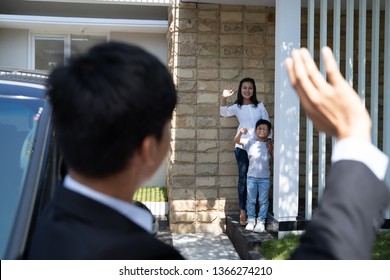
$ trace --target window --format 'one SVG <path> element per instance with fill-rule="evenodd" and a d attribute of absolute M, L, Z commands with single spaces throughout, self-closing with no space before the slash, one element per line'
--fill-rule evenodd
<path fill-rule="evenodd" d="M 34 45 L 35 53 L 34 55 L 35 69 L 44 70 L 50 70 L 57 65 L 64 63 L 65 55 L 64 56 L 65 50 L 65 37 L 44 37 L 36 36 L 34 39 Z"/>
<path fill-rule="evenodd" d="M 105 36 L 91 36 L 79 35 L 57 36 L 51 36 L 47 35 L 43 36 L 39 35 L 33 35 L 33 62 L 32 64 L 34 69 L 43 70 L 47 70 L 49 71 L 56 66 L 65 62 L 65 60 L 71 56 L 77 55 L 86 51 L 95 44 L 108 40 Z"/>

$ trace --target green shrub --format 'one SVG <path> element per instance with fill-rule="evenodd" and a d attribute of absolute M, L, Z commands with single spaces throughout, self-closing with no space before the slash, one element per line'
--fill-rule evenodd
<path fill-rule="evenodd" d="M 287 260 L 293 251 L 297 246 L 299 242 L 299 236 L 294 234 L 289 234 L 280 239 L 274 239 L 268 240 L 262 243 L 261 245 L 260 252 L 266 259 L 271 260 Z"/>
<path fill-rule="evenodd" d="M 261 244 L 260 252 L 266 259 L 271 260 L 284 260 L 289 259 L 289 257 L 293 251 L 299 244 L 299 236 L 294 234 L 289 234 L 284 237 L 280 239 L 267 240 Z M 375 260 L 390 260 L 390 231 L 383 231 L 378 233 L 377 238 L 374 244 L 372 258 Z"/>
<path fill-rule="evenodd" d="M 374 244 L 373 253 L 373 259 L 376 260 L 390 260 L 390 231 L 384 231 L 380 233 L 379 233 L 376 240 Z"/>
<path fill-rule="evenodd" d="M 143 187 L 139 189 L 138 189 L 133 198 L 134 200 L 142 202 L 164 202 L 168 201 L 167 191 L 166 187 Z"/>

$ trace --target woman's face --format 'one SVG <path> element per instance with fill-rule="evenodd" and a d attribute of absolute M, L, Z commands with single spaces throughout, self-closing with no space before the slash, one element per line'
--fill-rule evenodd
<path fill-rule="evenodd" d="M 244 104 L 251 101 L 250 100 L 250 99 L 253 95 L 254 87 L 253 89 L 253 84 L 250 82 L 243 82 L 242 86 L 241 87 L 241 94 L 243 98 L 244 102 Z"/>

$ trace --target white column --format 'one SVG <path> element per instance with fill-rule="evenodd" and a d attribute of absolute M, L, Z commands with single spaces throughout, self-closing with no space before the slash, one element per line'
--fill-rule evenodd
<path fill-rule="evenodd" d="M 379 103 L 379 64 L 380 42 L 380 0 L 373 0 L 372 3 L 372 9 L 371 46 L 371 100 L 370 111 L 372 122 L 372 143 L 376 146 L 378 146 L 378 135 Z"/>
<path fill-rule="evenodd" d="M 359 0 L 359 33 L 358 64 L 358 92 L 365 105 L 366 91 L 366 47 L 367 41 L 366 42 L 367 35 L 366 37 L 367 29 L 366 21 L 367 9 L 367 5 L 366 0 Z"/>
<path fill-rule="evenodd" d="M 306 170 L 305 183 L 305 219 L 310 220 L 312 216 L 312 207 L 313 185 L 313 123 L 310 118 L 306 117 L 306 153 L 305 157 L 306 161 L 306 165 L 305 170 Z M 313 56 L 314 52 L 314 38 L 315 16 L 315 0 L 308 0 L 308 17 L 307 46 L 309 51 Z"/>
<path fill-rule="evenodd" d="M 284 64 L 285 59 L 290 55 L 292 50 L 300 47 L 301 0 L 276 0 L 275 47 L 275 113 L 274 122 L 275 132 L 274 139 L 275 143 L 274 164 L 273 207 L 274 218 L 279 221 L 295 221 L 298 213 L 298 188 L 299 166 L 299 99 L 290 84 Z"/>
<path fill-rule="evenodd" d="M 320 199 L 325 189 L 326 173 L 326 133 L 322 132 L 319 132 L 318 147 L 318 202 Z M 327 0 L 322 0 L 320 4 L 320 49 L 327 45 L 327 15 L 328 11 L 327 6 Z M 325 65 L 323 61 L 322 56 L 320 56 L 320 71 L 325 78 L 326 76 Z"/>

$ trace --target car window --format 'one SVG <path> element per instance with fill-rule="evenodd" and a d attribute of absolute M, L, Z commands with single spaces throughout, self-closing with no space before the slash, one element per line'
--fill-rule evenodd
<path fill-rule="evenodd" d="M 25 175 L 27 171 L 31 155 L 34 149 L 36 129 L 41 114 L 43 110 L 43 100 L 20 98 L 0 98 L 0 195 L 1 199 L 0 208 L 0 219 L 1 223 L 0 238 L 0 257 L 4 254 L 9 237 L 17 211 L 23 188 Z"/>

